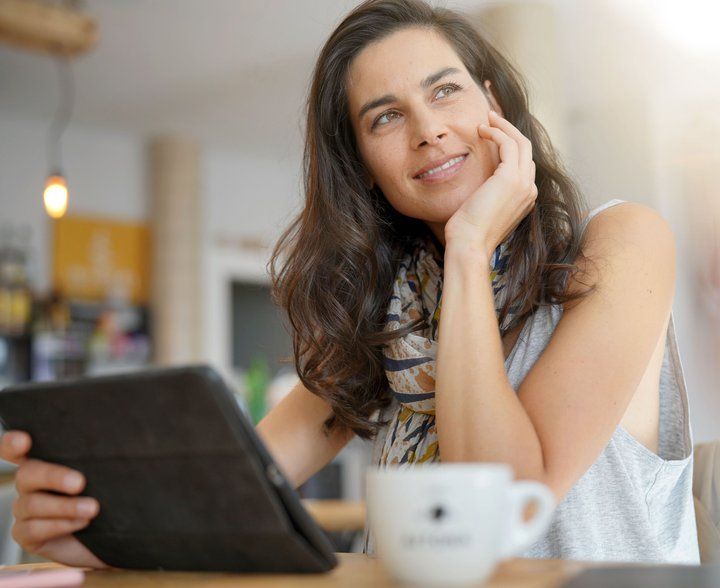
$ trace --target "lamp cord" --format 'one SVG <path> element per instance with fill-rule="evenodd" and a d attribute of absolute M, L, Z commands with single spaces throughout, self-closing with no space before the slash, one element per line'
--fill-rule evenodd
<path fill-rule="evenodd" d="M 52 174 L 62 170 L 62 157 L 60 145 L 61 137 L 69 122 L 72 116 L 75 98 L 75 87 L 72 69 L 69 57 L 65 56 L 56 57 L 56 62 L 60 83 L 60 98 L 56 112 L 49 132 L 47 153 L 48 163 Z"/>

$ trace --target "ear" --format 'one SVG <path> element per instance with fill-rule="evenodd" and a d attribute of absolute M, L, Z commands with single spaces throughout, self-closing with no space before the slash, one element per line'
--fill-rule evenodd
<path fill-rule="evenodd" d="M 490 80 L 485 80 L 482 86 L 482 89 L 488 101 L 490 109 L 505 117 L 491 87 L 491 83 Z"/>

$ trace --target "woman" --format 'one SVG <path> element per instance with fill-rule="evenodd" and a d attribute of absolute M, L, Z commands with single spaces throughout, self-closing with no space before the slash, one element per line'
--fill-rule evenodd
<path fill-rule="evenodd" d="M 585 559 L 698 562 L 691 486 L 692 458 L 685 389 L 671 317 L 675 272 L 675 248 L 672 232 L 662 217 L 646 206 L 614 200 L 584 216 L 581 196 L 562 168 L 540 124 L 531 115 L 518 72 L 459 15 L 415 0 L 370 0 L 357 7 L 334 31 L 319 56 L 309 97 L 305 157 L 306 207 L 278 242 L 271 265 L 277 301 L 287 310 L 294 332 L 295 359 L 301 382 L 257 427 L 291 482 L 298 486 L 332 459 L 352 437 L 374 438 L 377 465 L 405 467 L 423 461 L 489 461 L 510 463 L 518 478 L 539 480 L 552 489 L 559 503 L 550 531 L 523 556 Z M 2 439 L 2 457 L 18 462 L 15 538 L 28 550 L 72 565 L 104 565 L 71 536 L 98 513 L 97 501 L 49 494 L 48 490 L 77 495 L 84 483 L 81 475 L 56 465 L 22 460 L 31 442 L 19 431 Z"/>

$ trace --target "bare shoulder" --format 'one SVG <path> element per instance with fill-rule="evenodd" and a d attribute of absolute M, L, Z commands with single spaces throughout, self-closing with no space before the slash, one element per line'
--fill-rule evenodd
<path fill-rule="evenodd" d="M 595 290 L 571 308 L 566 307 L 546 347 L 519 387 L 518 396 L 532 421 L 541 443 L 545 460 L 546 482 L 559 496 L 564 495 L 593 463 L 611 438 L 634 396 L 664 329 L 671 311 L 675 277 L 675 248 L 673 232 L 661 215 L 648 206 L 632 203 L 622 203 L 599 213 L 588 222 L 583 252 L 593 263 Z"/>
<path fill-rule="evenodd" d="M 667 281 L 674 282 L 676 249 L 674 233 L 668 221 L 652 207 L 636 202 L 623 202 L 600 212 L 590 219 L 585 230 L 582 252 L 576 263 L 580 271 L 569 279 L 567 293 L 583 292 L 590 284 L 599 288 L 608 288 L 623 275 L 633 274 L 639 279 L 650 274 L 664 274 Z M 577 299 L 565 305 L 566 311 L 581 303 L 583 299 Z"/>

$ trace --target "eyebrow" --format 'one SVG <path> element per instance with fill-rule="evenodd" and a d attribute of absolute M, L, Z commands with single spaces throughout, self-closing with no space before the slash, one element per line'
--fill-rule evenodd
<path fill-rule="evenodd" d="M 397 97 L 391 94 L 386 95 L 366 103 L 360 110 L 358 115 L 358 119 L 361 119 L 368 111 L 397 101 Z M 430 75 L 423 80 L 420 85 L 421 88 L 426 89 L 447 75 L 461 73 L 459 69 L 455 67 L 446 67 Z"/>

